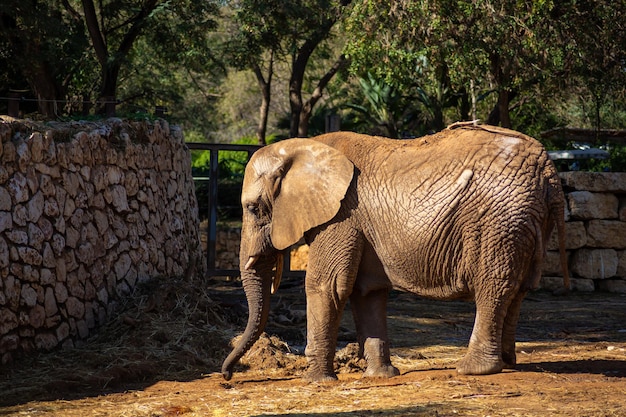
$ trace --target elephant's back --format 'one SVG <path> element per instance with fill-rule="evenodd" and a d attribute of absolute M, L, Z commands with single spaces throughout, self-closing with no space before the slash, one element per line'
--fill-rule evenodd
<path fill-rule="evenodd" d="M 438 133 L 410 140 L 393 139 L 350 132 L 335 132 L 312 138 L 342 151 L 361 171 L 372 170 L 388 170 L 396 175 L 401 175 L 406 172 L 413 177 L 421 169 L 427 176 L 430 172 L 453 173 L 455 167 L 466 166 L 475 166 L 501 172 L 514 172 L 526 166 L 544 164 L 548 156 L 540 142 L 519 132 L 494 126 L 466 124 L 454 124 Z"/>
<path fill-rule="evenodd" d="M 503 271 L 514 267 L 506 262 L 530 265 L 537 240 L 545 239 L 540 231 L 544 226 L 549 209 L 546 198 L 555 172 L 544 148 L 539 142 L 521 133 L 490 126 L 461 126 L 413 140 L 393 140 L 360 135 L 331 137 L 328 144 L 338 147 L 359 169 L 357 187 L 366 236 L 376 249 L 392 281 L 397 282 L 410 275 L 423 277 L 413 281 L 417 287 L 407 289 L 422 295 L 446 298 L 472 292 L 467 286 L 472 276 L 479 276 L 478 266 L 501 264 Z M 489 242 L 498 242 L 498 247 L 491 247 Z M 486 259 L 494 253 L 495 259 Z"/>

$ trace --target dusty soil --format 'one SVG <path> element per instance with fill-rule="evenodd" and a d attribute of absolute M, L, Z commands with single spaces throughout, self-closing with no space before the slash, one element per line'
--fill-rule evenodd
<path fill-rule="evenodd" d="M 518 369 L 488 376 L 458 376 L 453 366 L 464 354 L 473 322 L 473 304 L 461 302 L 435 302 L 396 292 L 392 293 L 389 310 L 393 361 L 403 374 L 389 380 L 361 378 L 363 362 L 355 357 L 354 333 L 349 312 L 344 315 L 337 358 L 338 382 L 310 385 L 301 379 L 307 362 L 302 355 L 305 336 L 304 297 L 300 281 L 287 280 L 273 301 L 272 314 L 267 332 L 241 364 L 231 381 L 225 382 L 218 371 L 231 339 L 245 327 L 246 305 L 238 283 L 216 280 L 206 283 L 169 280 L 151 284 L 120 307 L 120 316 L 82 346 L 23 358 L 0 368 L 0 416 L 248 416 L 271 415 L 306 416 L 458 416 L 626 416 L 626 297 L 613 294 L 572 294 L 559 298 L 543 292 L 532 293 L 525 301 L 518 333 Z"/>

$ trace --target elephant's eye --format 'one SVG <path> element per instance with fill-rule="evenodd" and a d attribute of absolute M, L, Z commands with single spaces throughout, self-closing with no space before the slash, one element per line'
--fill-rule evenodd
<path fill-rule="evenodd" d="M 256 204 L 251 203 L 247 205 L 246 208 L 250 213 L 256 216 L 258 216 L 259 212 L 259 206 Z"/>

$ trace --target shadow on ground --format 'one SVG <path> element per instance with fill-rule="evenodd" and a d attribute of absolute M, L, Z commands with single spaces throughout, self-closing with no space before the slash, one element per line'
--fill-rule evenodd
<path fill-rule="evenodd" d="M 164 280 L 144 288 L 122 306 L 119 316 L 80 347 L 18 358 L 12 364 L 0 367 L 0 406 L 7 407 L 35 401 L 68 400 L 144 389 L 160 381 L 194 381 L 219 370 L 222 361 L 229 350 L 228 342 L 245 327 L 247 306 L 243 292 L 236 283 L 214 281 L 207 287 L 205 283 Z M 606 343 L 607 350 L 611 343 L 626 342 L 626 297 L 612 294 L 589 294 L 573 293 L 563 298 L 540 292 L 530 295 L 523 305 L 517 340 L 532 342 L 532 350 L 548 349 L 552 343 Z M 473 324 L 474 307 L 472 303 L 432 301 L 393 291 L 389 300 L 390 334 L 392 347 L 418 350 L 435 345 L 465 347 Z M 301 282 L 287 282 L 272 303 L 272 314 L 266 332 L 276 335 L 300 353 L 304 344 L 306 324 L 303 315 L 305 301 Z M 626 377 L 626 361 L 606 360 L 580 360 L 564 357 L 551 362 L 524 363 L 517 368 L 524 372 L 549 372 L 566 374 L 593 373 L 613 377 Z M 389 410 L 385 415 L 437 415 L 438 404 L 421 407 Z M 340 338 L 343 343 L 354 341 L 354 332 L 347 307 Z M 350 412 L 332 415 L 369 415 Z"/>

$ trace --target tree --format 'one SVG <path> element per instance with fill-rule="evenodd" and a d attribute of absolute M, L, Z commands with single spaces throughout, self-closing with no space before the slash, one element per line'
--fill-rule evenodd
<path fill-rule="evenodd" d="M 294 31 L 291 40 L 291 74 L 289 82 L 289 96 L 291 109 L 290 128 L 290 137 L 306 137 L 308 133 L 308 123 L 315 105 L 320 99 L 328 83 L 338 71 L 347 65 L 349 61 L 345 55 L 341 54 L 332 65 L 317 82 L 309 98 L 304 100 L 302 94 L 304 78 L 308 62 L 316 48 L 329 37 L 332 28 L 348 7 L 350 1 L 344 1 L 338 2 L 321 0 L 323 1 L 313 1 L 302 10 L 294 22 Z"/>
<path fill-rule="evenodd" d="M 418 2 L 395 0 L 374 0 L 360 3 L 351 17 L 348 27 L 351 41 L 347 50 L 353 62 L 352 71 L 357 73 L 366 67 L 391 80 L 400 88 L 407 89 L 415 82 L 411 79 L 422 56 L 426 56 L 432 70 L 424 74 L 427 79 L 434 80 L 445 90 L 455 92 L 464 108 L 460 113 L 467 117 L 467 94 L 476 96 L 475 87 L 482 86 L 483 92 L 493 91 L 498 98 L 488 118 L 490 123 L 511 127 L 510 112 L 511 102 L 530 87 L 554 73 L 554 65 L 558 64 L 560 56 L 555 36 L 555 21 L 551 15 L 554 4 L 550 1 L 528 1 L 508 0 L 496 3 L 488 0 L 475 1 L 433 0 Z"/>
<path fill-rule="evenodd" d="M 66 101 L 99 99 L 116 97 L 120 81 L 126 86 L 143 77 L 146 69 L 136 62 L 142 53 L 141 61 L 153 64 L 152 71 L 158 66 L 158 74 L 152 73 L 167 89 L 167 84 L 178 83 L 177 78 L 190 78 L 203 72 L 214 77 L 217 59 L 212 52 L 214 40 L 211 35 L 216 26 L 213 17 L 219 13 L 218 1 L 164 0 L 77 0 L 29 1 L 6 0 L 10 3 L 0 11 L 0 45 L 0 75 L 6 78 L 11 73 L 11 80 L 24 79 L 40 100 L 39 111 L 47 117 L 55 117 L 65 113 L 56 103 Z M 147 89 L 134 89 L 126 99 L 136 100 L 151 93 Z M 145 84 L 155 87 L 154 79 Z M 183 77 L 175 73 L 183 70 Z"/>
<path fill-rule="evenodd" d="M 564 86 L 569 93 L 579 97 L 581 107 L 589 116 L 592 126 L 599 130 L 602 126 L 602 109 L 605 104 L 618 101 L 623 101 L 626 96 L 626 7 L 623 1 L 589 0 L 587 1 L 568 1 L 555 6 L 555 14 L 561 23 L 561 35 L 569 53 L 567 57 L 570 77 L 562 77 Z M 611 113 L 616 113 L 615 109 L 610 109 Z M 623 121 L 621 126 L 613 127 L 625 127 Z"/>
<path fill-rule="evenodd" d="M 272 81 L 277 60 L 287 60 L 290 66 L 289 87 L 290 117 L 290 137 L 306 136 L 309 122 L 314 107 L 322 96 L 324 90 L 332 78 L 347 62 L 344 55 L 340 55 L 327 71 L 317 80 L 309 98 L 304 101 L 303 92 L 306 72 L 311 56 L 318 47 L 329 38 L 332 28 L 345 10 L 349 2 L 339 2 L 331 0 L 304 0 L 289 3 L 277 0 L 264 1 L 258 0 L 243 0 L 233 4 L 234 13 L 236 24 L 232 30 L 233 37 L 227 47 L 232 65 L 238 69 L 248 68 L 254 72 L 262 96 L 260 107 L 257 137 L 260 144 L 264 144 L 269 110 L 271 101 Z"/>
<path fill-rule="evenodd" d="M 62 112 L 62 104 L 74 76 L 78 70 L 81 57 L 87 47 L 87 40 L 84 35 L 81 17 L 63 6 L 68 2 L 54 2 L 6 0 L 0 12 L 0 30 L 3 40 L 0 44 L 0 54 L 3 58 L 5 68 L 4 73 L 12 75 L 6 79 L 13 83 L 23 79 L 38 98 L 38 109 L 41 114 L 49 118 L 55 117 Z M 23 84 L 12 88 L 25 88 Z"/>
<path fill-rule="evenodd" d="M 261 145 L 266 145 L 266 134 L 271 101 L 272 82 L 274 74 L 274 67 L 276 56 L 285 53 L 282 49 L 282 41 L 288 34 L 288 28 L 285 22 L 287 18 L 286 14 L 289 8 L 288 4 L 278 1 L 245 0 L 234 6 L 233 24 L 231 28 L 231 38 L 228 42 L 226 48 L 229 63 L 238 70 L 251 69 L 254 74 L 261 93 L 261 103 L 259 107 L 259 117 L 256 132 L 257 142 Z"/>
<path fill-rule="evenodd" d="M 169 120 L 182 126 L 187 134 L 198 139 L 207 138 L 218 129 L 219 121 L 215 111 L 216 103 L 220 96 L 220 86 L 226 75 L 226 69 L 222 61 L 220 46 L 225 35 L 219 31 L 214 17 L 220 15 L 216 3 L 197 2 L 189 3 L 185 0 L 171 1 L 156 9 L 141 35 L 135 42 L 121 69 L 117 91 L 117 100 L 122 114 L 147 112 L 156 105 L 168 108 L 166 116 Z"/>
<path fill-rule="evenodd" d="M 106 101 L 115 98 L 121 68 L 126 63 L 129 54 L 140 35 L 149 30 L 154 31 L 171 48 L 178 43 L 183 49 L 172 49 L 179 54 L 193 53 L 194 41 L 188 41 L 208 30 L 215 28 L 215 23 L 210 17 L 217 12 L 217 4 L 210 2 L 196 2 L 188 0 L 169 1 L 163 0 L 118 0 L 100 1 L 97 8 L 92 0 L 81 0 L 83 14 L 93 48 L 101 69 L 100 97 Z"/>

